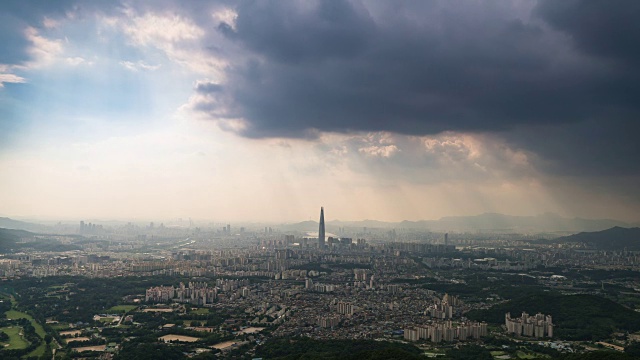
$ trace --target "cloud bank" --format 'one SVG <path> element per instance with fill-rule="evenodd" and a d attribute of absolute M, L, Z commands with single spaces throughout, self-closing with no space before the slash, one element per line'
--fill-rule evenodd
<path fill-rule="evenodd" d="M 627 2 L 612 4 L 603 1 L 477 2 L 472 3 L 428 2 L 363 3 L 343 1 L 294 3 L 275 2 L 242 2 L 234 8 L 236 15 L 232 24 L 225 22 L 213 24 L 226 40 L 242 48 L 242 56 L 229 62 L 225 80 L 207 87 L 197 86 L 192 108 L 217 120 L 226 118 L 241 119 L 243 124 L 236 132 L 245 137 L 316 137 L 321 132 L 384 131 L 409 135 L 430 135 L 445 132 L 496 133 L 514 146 L 540 155 L 543 160 L 538 165 L 549 171 L 567 174 L 594 173 L 638 174 L 640 167 L 633 158 L 640 153 L 634 134 L 640 130 L 640 86 L 637 43 L 640 39 L 640 29 L 637 20 L 639 5 Z"/>

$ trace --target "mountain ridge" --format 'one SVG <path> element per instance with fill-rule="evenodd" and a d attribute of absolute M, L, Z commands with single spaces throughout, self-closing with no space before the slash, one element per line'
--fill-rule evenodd
<path fill-rule="evenodd" d="M 451 216 L 443 217 L 438 220 L 422 220 L 414 221 L 406 220 L 398 222 L 387 222 L 375 220 L 348 221 L 334 220 L 325 222 L 327 227 L 374 228 L 429 230 L 437 232 L 458 231 L 484 231 L 507 232 L 534 232 L 538 233 L 549 232 L 566 232 L 575 233 L 587 231 L 599 231 L 615 227 L 632 227 L 633 224 L 611 219 L 600 219 L 566 218 L 556 214 L 548 213 L 531 216 L 519 216 L 494 213 L 484 213 L 479 215 L 467 216 Z M 307 221 L 293 224 L 283 224 L 282 228 L 302 231 L 317 227 L 318 223 L 314 221 Z"/>
<path fill-rule="evenodd" d="M 556 214 L 550 213 L 528 216 L 508 215 L 497 213 L 485 213 L 471 216 L 448 216 L 435 220 L 406 220 L 395 222 L 390 222 L 370 219 L 355 221 L 348 221 L 336 220 L 326 221 L 326 226 L 334 232 L 341 227 L 348 228 L 373 229 L 397 229 L 418 230 L 438 232 L 448 232 L 452 231 L 465 232 L 528 233 L 552 233 L 556 232 L 569 233 L 574 233 L 605 230 L 614 227 L 620 227 L 627 228 L 640 226 L 640 223 L 629 223 L 612 219 L 601 219 L 567 218 Z M 0 217 L 0 227 L 34 232 L 45 233 L 51 232 L 53 227 L 43 224 L 16 220 L 6 217 Z M 317 231 L 318 221 L 308 220 L 303 222 L 277 224 L 279 228 L 285 231 Z"/>
<path fill-rule="evenodd" d="M 634 227 L 628 228 L 616 226 L 605 230 L 593 232 L 582 232 L 575 234 L 558 238 L 553 241 L 556 242 L 563 242 L 582 243 L 588 246 L 601 250 L 622 250 L 626 248 L 628 250 L 640 250 L 640 227 Z"/>
<path fill-rule="evenodd" d="M 16 220 L 6 217 L 0 217 L 0 228 L 29 231 L 34 232 L 43 232 L 50 231 L 50 227 L 40 224 Z"/>

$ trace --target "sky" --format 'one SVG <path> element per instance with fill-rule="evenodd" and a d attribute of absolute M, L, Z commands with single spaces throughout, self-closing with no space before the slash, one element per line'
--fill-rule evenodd
<path fill-rule="evenodd" d="M 316 220 L 322 205 L 328 220 L 415 220 L 495 212 L 516 215 L 532 215 L 551 212 L 570 217 L 605 218 L 640 221 L 640 2 L 591 0 L 491 1 L 332 1 L 3 0 L 0 15 L 0 216 L 49 219 L 197 219 L 282 222 Z"/>

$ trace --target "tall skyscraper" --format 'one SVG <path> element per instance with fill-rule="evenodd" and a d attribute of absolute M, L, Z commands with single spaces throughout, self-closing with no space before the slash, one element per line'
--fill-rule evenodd
<path fill-rule="evenodd" d="M 319 225 L 318 238 L 318 242 L 319 248 L 324 248 L 325 242 L 325 229 L 324 216 L 324 212 L 323 207 L 321 207 L 320 220 Z"/>

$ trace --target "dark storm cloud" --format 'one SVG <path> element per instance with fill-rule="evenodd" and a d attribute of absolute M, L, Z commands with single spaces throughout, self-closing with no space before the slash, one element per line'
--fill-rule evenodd
<path fill-rule="evenodd" d="M 344 132 L 355 131 L 388 131 L 405 134 L 426 135 L 445 131 L 498 132 L 515 144 L 548 156 L 550 168 L 559 169 L 563 166 L 588 171 L 596 164 L 615 170 L 640 170 L 629 158 L 638 154 L 637 144 L 628 134 L 638 132 L 640 84 L 638 73 L 638 5 L 632 2 L 576 1 L 546 1 L 538 4 L 497 2 L 396 2 L 384 9 L 377 3 L 357 3 L 337 1 L 313 3 L 269 2 L 245 3 L 237 7 L 238 17 L 234 28 L 229 24 L 220 24 L 218 28 L 232 41 L 242 45 L 247 52 L 245 60 L 235 63 L 229 71 L 224 91 L 234 103 L 232 109 L 248 123 L 242 134 L 249 137 L 309 136 L 311 130 Z M 522 135 L 525 130 L 540 136 L 536 139 Z M 548 130 L 551 146 L 544 145 Z M 608 162 L 616 154 L 618 161 Z"/>
<path fill-rule="evenodd" d="M 602 67 L 586 79 L 593 85 L 591 104 L 576 104 L 590 110 L 578 122 L 558 126 L 516 130 L 508 135 L 513 142 L 533 150 L 546 162 L 544 166 L 554 172 L 572 175 L 583 173 L 605 177 L 609 175 L 640 173 L 640 163 L 636 160 L 640 153 L 640 143 L 637 138 L 640 133 L 640 115 L 638 111 L 640 104 L 640 46 L 640 21 L 640 3 L 631 1 L 546 1 L 540 2 L 534 12 L 555 29 L 570 37 L 573 49 L 584 56 L 601 61 Z M 635 197 L 640 194 L 636 186 Z M 585 89 L 574 89 L 576 93 Z"/>
<path fill-rule="evenodd" d="M 304 131 L 310 128 L 333 131 L 350 130 L 384 130 L 413 134 L 437 133 L 446 130 L 470 130 L 501 129 L 512 125 L 512 118 L 517 115 L 516 122 L 554 121 L 550 118 L 565 110 L 566 102 L 583 102 L 584 94 L 572 94 L 561 90 L 566 86 L 588 86 L 578 78 L 566 79 L 567 75 L 554 70 L 545 52 L 545 34 L 538 26 L 526 24 L 517 19 L 500 17 L 478 20 L 464 14 L 467 9 L 433 9 L 423 23 L 401 16 L 380 19 L 375 23 L 365 8 L 356 8 L 345 2 L 331 2 L 332 8 L 341 3 L 340 10 L 326 9 L 323 2 L 317 7 L 289 10 L 281 9 L 289 3 L 276 2 L 275 10 L 265 10 L 261 7 L 247 6 L 238 8 L 237 30 L 231 37 L 244 43 L 252 52 L 267 61 L 256 61 L 235 68 L 230 81 L 234 99 L 240 103 L 251 126 L 246 136 L 271 136 L 286 132 Z M 537 110 L 523 112 L 523 106 Z M 549 86 L 550 82 L 564 86 Z M 349 15 L 334 16 L 338 12 Z"/>
<path fill-rule="evenodd" d="M 195 90 L 199 93 L 207 94 L 216 93 L 223 91 L 224 88 L 221 85 L 209 82 L 198 82 L 195 87 Z"/>
<path fill-rule="evenodd" d="M 640 59 L 640 20 L 640 2 L 634 1 L 577 0 L 560 1 L 544 0 L 537 6 L 536 13 L 543 18 L 553 27 L 570 35 L 574 42 L 576 47 L 589 54 L 627 61 L 637 64 Z"/>
<path fill-rule="evenodd" d="M 640 154 L 640 145 L 638 138 L 640 127 L 637 121 L 630 120 L 625 116 L 621 116 L 622 119 L 610 118 L 593 118 L 583 121 L 568 124 L 537 127 L 525 127 L 517 128 L 503 135 L 512 145 L 532 151 L 538 155 L 536 166 L 551 173 L 563 175 L 576 176 L 585 175 L 605 178 L 612 176 L 640 174 L 640 168 L 637 159 Z M 640 190 L 635 186 L 634 191 L 640 196 Z"/>
<path fill-rule="evenodd" d="M 309 2 L 300 2 L 296 3 L 275 1 L 271 2 L 244 2 L 237 9 L 240 15 L 237 20 L 237 38 L 254 51 L 264 54 L 278 62 L 286 63 L 297 63 L 310 61 L 315 63 L 333 58 L 353 57 L 366 47 L 368 40 L 373 36 L 374 24 L 363 9 L 356 9 L 352 4 L 342 1 L 323 1 L 313 5 Z M 233 30 L 226 28 L 227 34 L 234 36 Z M 308 7 L 314 7 L 310 12 Z"/>

